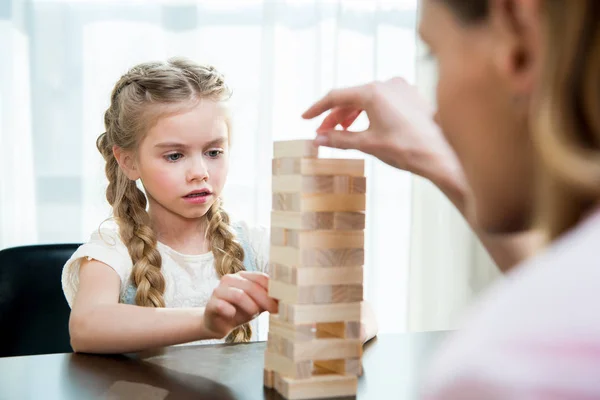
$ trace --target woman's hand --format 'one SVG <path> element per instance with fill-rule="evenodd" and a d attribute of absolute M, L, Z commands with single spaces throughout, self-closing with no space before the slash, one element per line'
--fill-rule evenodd
<path fill-rule="evenodd" d="M 345 149 L 355 149 L 374 156 L 394 167 L 414 173 L 430 180 L 441 188 L 452 186 L 451 191 L 465 186 L 462 170 L 453 151 L 445 140 L 439 127 L 434 120 L 434 112 L 424 99 L 419 95 L 416 88 L 399 77 L 383 82 L 374 82 L 359 86 L 333 90 L 308 109 L 302 116 L 307 119 L 314 118 L 329 110 L 330 111 L 317 130 L 316 144 L 324 146 Z M 349 131 L 348 129 L 364 110 L 369 121 L 369 127 L 363 131 Z M 338 125 L 343 129 L 336 129 Z"/>

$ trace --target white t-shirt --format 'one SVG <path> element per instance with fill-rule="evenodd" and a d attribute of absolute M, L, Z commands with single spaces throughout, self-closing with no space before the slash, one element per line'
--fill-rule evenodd
<path fill-rule="evenodd" d="M 424 399 L 509 399 L 513 400 L 536 399 L 600 399 L 600 209 L 556 242 L 545 252 L 518 267 L 488 292 L 471 312 L 466 324 L 447 341 L 435 358 L 429 375 L 423 386 Z"/>
<path fill-rule="evenodd" d="M 165 279 L 164 301 L 167 308 L 205 307 L 213 291 L 219 285 L 219 279 L 214 266 L 214 257 L 212 252 L 198 255 L 188 255 L 180 253 L 160 242 L 156 245 L 163 260 L 161 270 Z M 62 272 L 62 288 L 68 303 L 71 307 L 79 286 L 79 269 L 83 258 L 99 260 L 115 270 L 121 279 L 120 302 L 134 304 L 135 288 L 130 279 L 133 265 L 126 246 L 119 237 L 117 224 L 108 221 L 92 234 L 90 240 L 79 247 L 66 263 Z M 267 229 L 260 227 L 249 227 L 246 223 L 240 222 L 232 225 L 245 252 L 244 264 L 247 270 L 254 270 L 268 273 L 269 238 Z M 251 322 L 253 333 L 252 341 L 266 340 L 268 332 L 268 319 L 264 314 Z M 202 340 L 192 344 L 221 343 L 225 340 Z"/>

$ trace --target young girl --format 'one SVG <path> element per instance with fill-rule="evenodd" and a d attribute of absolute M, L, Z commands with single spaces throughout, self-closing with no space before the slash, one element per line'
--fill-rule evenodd
<path fill-rule="evenodd" d="M 266 230 L 252 229 L 242 223 L 232 223 L 222 207 L 220 196 L 227 176 L 231 130 L 225 102 L 230 94 L 222 76 L 214 68 L 197 65 L 182 59 L 172 59 L 165 63 L 146 63 L 135 66 L 119 79 L 113 90 L 110 105 L 104 117 L 106 131 L 97 138 L 97 146 L 106 161 L 105 171 L 109 182 L 105 196 L 113 209 L 115 223 L 106 223 L 72 255 L 64 267 L 62 277 L 63 290 L 72 310 L 70 322 L 71 343 L 75 351 L 103 353 L 128 352 L 195 341 L 212 342 L 245 342 L 265 335 L 255 317 L 263 311 L 277 312 L 276 302 L 268 297 L 267 254 L 269 244 Z M 135 183 L 142 182 L 144 193 Z"/>
<path fill-rule="evenodd" d="M 131 352 L 151 348 L 199 341 L 203 343 L 242 342 L 266 338 L 266 330 L 255 317 L 263 311 L 277 312 L 277 303 L 269 297 L 267 273 L 269 241 L 267 229 L 251 228 L 245 223 L 232 223 L 222 207 L 220 196 L 227 176 L 231 129 L 225 101 L 230 93 L 221 76 L 214 68 L 197 65 L 182 59 L 173 59 L 166 63 L 145 63 L 134 67 L 118 81 L 112 93 L 110 106 L 105 114 L 106 131 L 97 139 L 97 146 L 106 161 L 106 174 L 109 181 L 106 197 L 113 208 L 114 223 L 104 223 L 88 242 L 80 247 L 64 266 L 62 278 L 63 290 L 72 310 L 70 322 L 71 343 L 75 351 L 103 353 Z M 377 330 L 372 310 L 364 304 L 362 340 L 372 338 Z M 135 183 L 142 182 L 144 193 Z"/>

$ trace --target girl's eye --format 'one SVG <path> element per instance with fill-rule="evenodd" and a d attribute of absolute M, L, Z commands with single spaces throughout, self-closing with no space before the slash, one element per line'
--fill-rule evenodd
<path fill-rule="evenodd" d="M 178 161 L 179 159 L 183 157 L 184 156 L 180 153 L 173 153 L 165 156 L 165 159 L 166 157 L 167 161 L 172 162 Z"/>
<path fill-rule="evenodd" d="M 220 155 L 224 153 L 223 150 L 211 150 L 206 153 L 210 158 L 216 158 L 220 156 Z"/>

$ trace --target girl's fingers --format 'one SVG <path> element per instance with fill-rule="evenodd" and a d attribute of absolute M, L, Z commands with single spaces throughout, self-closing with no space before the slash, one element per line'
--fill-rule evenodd
<path fill-rule="evenodd" d="M 268 290 L 269 276 L 266 274 L 261 272 L 245 271 L 241 271 L 236 274 L 248 280 L 257 284 L 263 288 L 263 289 Z"/>
<path fill-rule="evenodd" d="M 213 294 L 217 298 L 225 301 L 236 308 L 251 316 L 261 313 L 261 309 L 251 297 L 243 290 L 238 288 L 225 285 L 221 285 L 216 288 Z"/>
<path fill-rule="evenodd" d="M 257 272 L 250 272 L 246 271 L 235 274 L 225 275 L 221 280 L 222 284 L 237 288 L 244 291 L 261 309 L 260 312 L 264 311 L 268 311 L 273 313 L 277 312 L 278 307 L 276 301 L 268 296 L 268 276 L 265 274 Z"/>
<path fill-rule="evenodd" d="M 226 319 L 230 319 L 234 318 L 236 314 L 236 310 L 234 306 L 223 300 L 213 296 L 206 306 L 205 311 L 206 314 L 222 317 Z"/>

